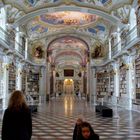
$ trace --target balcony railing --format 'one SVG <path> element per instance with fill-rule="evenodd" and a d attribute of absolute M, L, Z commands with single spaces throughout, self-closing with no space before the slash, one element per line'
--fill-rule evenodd
<path fill-rule="evenodd" d="M 122 40 L 112 47 L 111 55 L 112 57 L 124 50 L 131 47 L 130 46 L 130 45 L 135 39 L 140 37 L 140 27 L 136 26 L 134 27 L 128 32 L 124 35 Z M 117 49 L 121 46 L 121 50 Z"/>
<path fill-rule="evenodd" d="M 13 36 L 14 35 L 7 32 L 2 28 L 0 26 L 0 39 L 8 45 L 9 49 L 17 51 L 17 52 L 23 56 L 25 56 L 25 52 L 22 45 L 16 41 L 15 42 L 15 37 Z M 15 45 L 19 46 L 18 47 L 18 50 L 15 50 Z"/>

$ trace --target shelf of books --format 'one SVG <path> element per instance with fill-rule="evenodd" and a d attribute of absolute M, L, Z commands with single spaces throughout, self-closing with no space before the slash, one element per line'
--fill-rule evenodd
<path fill-rule="evenodd" d="M 16 67 L 13 63 L 9 65 L 9 94 L 13 92 L 15 90 L 16 86 Z"/>
<path fill-rule="evenodd" d="M 23 70 L 22 73 L 22 91 L 25 95 L 26 93 L 26 70 Z"/>
<path fill-rule="evenodd" d="M 113 95 L 114 93 L 114 73 L 113 69 L 110 73 L 110 94 Z"/>
<path fill-rule="evenodd" d="M 135 61 L 135 68 L 136 72 L 135 70 L 136 76 L 135 75 L 136 80 L 136 99 L 140 99 L 140 58 L 137 58 Z"/>
<path fill-rule="evenodd" d="M 3 81 L 4 83 L 3 78 L 3 74 L 2 63 L 0 63 L 0 109 L 2 109 L 2 104 L 3 96 L 4 90 L 3 92 L 4 88 L 4 84 Z"/>
<path fill-rule="evenodd" d="M 127 70 L 125 65 L 121 65 L 123 66 L 120 66 L 120 76 L 119 80 L 120 92 L 120 97 L 122 94 L 126 94 L 126 89 L 127 91 L 126 87 L 127 89 L 126 85 L 127 87 L 126 82 L 126 74 Z"/>
<path fill-rule="evenodd" d="M 39 102 L 39 73 L 35 73 L 31 71 L 27 74 L 27 95 L 28 93 L 31 97 L 32 95 L 32 98 L 35 100 L 33 101 Z"/>
<path fill-rule="evenodd" d="M 108 93 L 109 87 L 109 74 L 107 73 L 98 73 L 97 76 L 97 86 L 96 84 L 97 88 L 97 94 L 100 95 L 104 95 Z"/>

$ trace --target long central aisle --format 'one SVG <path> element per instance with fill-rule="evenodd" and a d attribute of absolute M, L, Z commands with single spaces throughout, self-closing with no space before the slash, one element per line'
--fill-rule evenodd
<path fill-rule="evenodd" d="M 53 99 L 48 103 L 42 106 L 40 106 L 37 113 L 33 114 L 33 135 L 32 139 L 35 140 L 72 140 L 72 135 L 75 122 L 78 117 L 83 117 L 86 121 L 90 122 L 94 129 L 96 133 L 100 134 L 100 139 L 103 140 L 140 140 L 140 114 L 137 112 L 132 112 L 121 108 L 117 108 L 116 112 L 114 108 L 114 117 L 112 118 L 104 118 L 97 114 L 96 113 L 93 105 L 88 104 L 85 100 L 76 98 L 72 97 L 74 96 L 66 95 L 68 96 L 61 97 L 57 99 Z M 116 114 L 117 112 L 118 110 L 118 114 Z"/>

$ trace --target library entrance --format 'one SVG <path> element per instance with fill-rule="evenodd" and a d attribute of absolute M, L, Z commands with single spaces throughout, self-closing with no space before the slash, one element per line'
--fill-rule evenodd
<path fill-rule="evenodd" d="M 74 92 L 74 81 L 71 79 L 65 79 L 64 82 L 64 93 L 69 94 L 75 93 Z"/>

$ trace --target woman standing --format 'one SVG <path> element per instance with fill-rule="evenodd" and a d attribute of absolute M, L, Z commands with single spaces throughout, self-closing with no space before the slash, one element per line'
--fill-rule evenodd
<path fill-rule="evenodd" d="M 32 123 L 31 114 L 29 109 L 26 103 L 24 96 L 22 92 L 18 90 L 17 90 L 13 92 L 9 100 L 8 108 L 5 111 L 3 119 L 2 130 L 2 140 L 30 140 L 32 135 Z"/>

